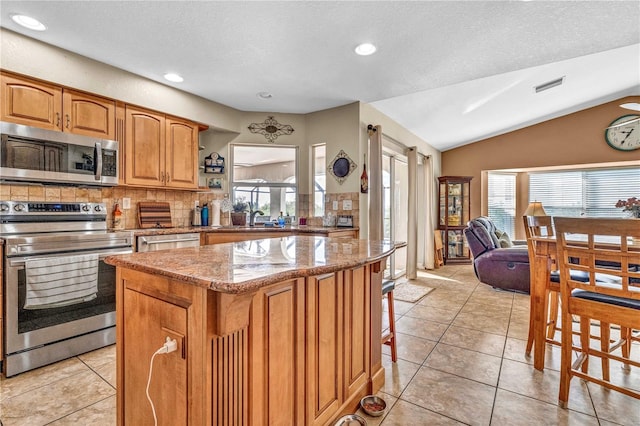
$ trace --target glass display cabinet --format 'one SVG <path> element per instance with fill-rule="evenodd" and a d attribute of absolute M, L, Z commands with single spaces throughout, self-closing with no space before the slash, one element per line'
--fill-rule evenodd
<path fill-rule="evenodd" d="M 441 233 L 443 244 L 443 251 L 444 263 L 470 263 L 471 261 L 468 246 L 463 231 L 467 223 L 470 219 L 470 182 L 473 177 L 463 176 L 444 176 L 438 178 L 439 182 L 439 203 L 438 228 Z"/>

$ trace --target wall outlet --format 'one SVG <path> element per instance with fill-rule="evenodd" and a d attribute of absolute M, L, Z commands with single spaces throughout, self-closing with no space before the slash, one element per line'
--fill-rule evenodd
<path fill-rule="evenodd" d="M 123 198 L 122 203 L 122 208 L 125 210 L 127 210 L 131 208 L 131 199 L 129 198 Z"/>
<path fill-rule="evenodd" d="M 338 201 L 333 201 L 333 210 L 338 210 Z"/>
<path fill-rule="evenodd" d="M 343 200 L 343 210 L 352 210 L 352 200 Z"/>
<path fill-rule="evenodd" d="M 195 200 L 194 203 L 194 209 L 198 208 L 199 206 L 199 200 Z"/>

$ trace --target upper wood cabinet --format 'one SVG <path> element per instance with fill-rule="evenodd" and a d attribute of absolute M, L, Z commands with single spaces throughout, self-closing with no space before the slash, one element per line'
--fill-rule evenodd
<path fill-rule="evenodd" d="M 125 184 L 134 185 L 191 189 L 197 188 L 198 178 L 198 128 L 197 124 L 171 117 L 167 117 L 155 112 L 131 106 L 127 106 L 125 110 Z"/>
<path fill-rule="evenodd" d="M 115 101 L 42 82 L 2 72 L 0 75 L 2 92 L 2 105 L 1 120 L 26 125 L 52 130 L 69 132 L 83 135 L 112 140 L 116 140 L 115 123 Z"/>

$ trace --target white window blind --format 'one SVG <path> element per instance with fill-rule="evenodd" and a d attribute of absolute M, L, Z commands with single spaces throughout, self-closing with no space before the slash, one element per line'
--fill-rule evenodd
<path fill-rule="evenodd" d="M 515 231 L 516 191 L 515 193 L 516 179 L 515 174 L 495 173 L 490 172 L 488 175 L 488 215 L 494 223 L 498 229 L 503 230 L 513 238 Z"/>
<path fill-rule="evenodd" d="M 614 206 L 619 199 L 627 199 L 631 197 L 640 197 L 640 168 L 618 168 L 616 169 L 581 170 L 570 171 L 529 173 L 529 201 L 541 201 L 548 215 L 554 216 L 583 217 L 625 217 L 629 215 Z"/>

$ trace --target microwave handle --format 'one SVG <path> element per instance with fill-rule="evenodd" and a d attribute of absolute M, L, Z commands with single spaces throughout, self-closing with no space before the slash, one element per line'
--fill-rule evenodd
<path fill-rule="evenodd" d="M 101 180 L 102 176 L 101 175 L 103 166 L 102 161 L 102 151 L 101 144 L 100 142 L 96 142 L 95 147 L 95 155 L 96 163 L 95 180 Z"/>

